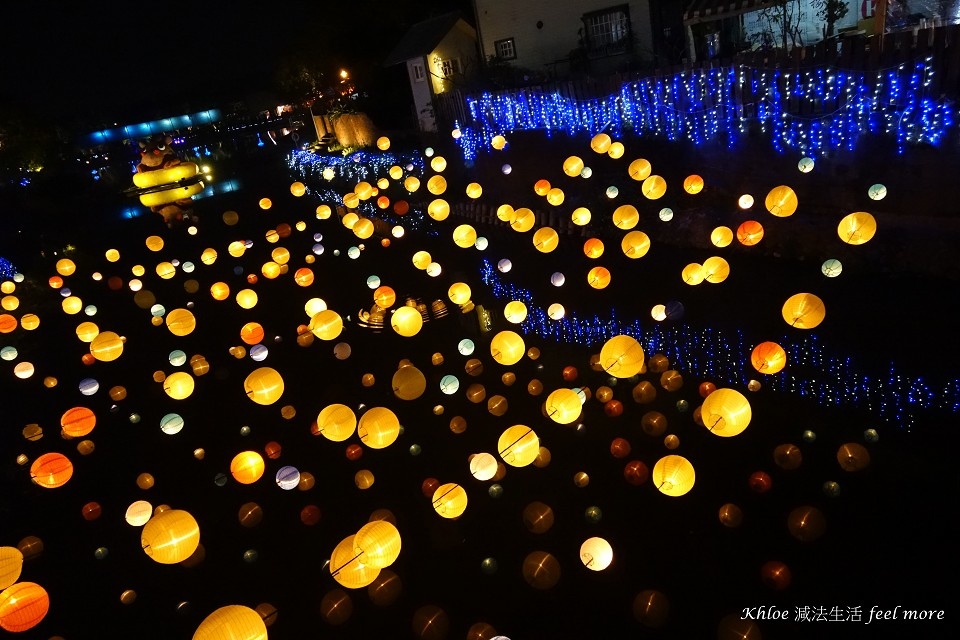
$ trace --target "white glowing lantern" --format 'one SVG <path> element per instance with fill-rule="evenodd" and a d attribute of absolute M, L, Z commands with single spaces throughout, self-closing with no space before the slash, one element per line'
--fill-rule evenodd
<path fill-rule="evenodd" d="M 748 194 L 742 194 L 738 200 L 738 205 L 742 210 L 746 210 L 751 208 L 754 203 L 754 199 L 752 195 Z"/>
<path fill-rule="evenodd" d="M 562 319 L 565 315 L 565 310 L 562 304 L 556 303 L 552 303 L 548 308 L 548 315 L 551 319 L 556 320 Z"/>
<path fill-rule="evenodd" d="M 607 540 L 599 537 L 592 537 L 583 542 L 580 549 L 580 557 L 581 561 L 586 568 L 595 571 L 601 571 L 609 567 L 613 560 L 613 551 L 611 546 Z"/>
<path fill-rule="evenodd" d="M 480 453 L 473 456 L 470 460 L 469 465 L 471 474 L 478 480 L 485 481 L 492 479 L 496 475 L 498 468 L 498 463 L 496 458 L 490 453 Z"/>
<path fill-rule="evenodd" d="M 563 273 L 559 272 L 556 272 L 551 275 L 550 281 L 552 285 L 556 287 L 560 287 L 564 285 L 565 281 L 565 277 Z"/>

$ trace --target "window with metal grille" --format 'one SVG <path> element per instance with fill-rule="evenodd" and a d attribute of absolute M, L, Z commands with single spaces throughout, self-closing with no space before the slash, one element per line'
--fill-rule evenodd
<path fill-rule="evenodd" d="M 440 70 L 443 77 L 449 77 L 460 72 L 460 64 L 458 59 L 447 59 L 440 61 Z"/>
<path fill-rule="evenodd" d="M 516 59 L 516 55 L 515 42 L 513 38 L 499 40 L 494 43 L 497 57 L 504 60 L 511 60 Z"/>
<path fill-rule="evenodd" d="M 611 8 L 584 14 L 582 18 L 584 24 L 585 42 L 588 51 L 593 54 L 608 55 L 626 51 L 630 42 L 631 30 L 629 8 L 626 4 Z"/>

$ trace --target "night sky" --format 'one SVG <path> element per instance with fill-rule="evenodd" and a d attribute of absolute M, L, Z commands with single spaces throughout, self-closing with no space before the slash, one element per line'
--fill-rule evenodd
<path fill-rule="evenodd" d="M 424 0 L 399 4 L 376 0 L 347 3 L 306 2 L 248 5 L 219 1 L 183 4 L 179 13 L 168 4 L 106 1 L 90 5 L 40 0 L 5 9 L 5 32 L 0 41 L 0 59 L 4 60 L 0 100 L 62 121 L 75 114 L 107 120 L 134 112 L 146 112 L 166 103 L 176 107 L 186 102 L 216 101 L 219 96 L 240 97 L 273 87 L 275 68 L 286 56 L 304 56 L 324 63 L 373 69 L 412 24 L 427 17 L 458 8 L 471 16 L 470 3 L 463 0 Z"/>

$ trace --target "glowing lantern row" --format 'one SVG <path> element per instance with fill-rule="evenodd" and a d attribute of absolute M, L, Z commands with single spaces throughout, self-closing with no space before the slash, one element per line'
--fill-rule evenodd
<path fill-rule="evenodd" d="M 266 625 L 261 615 L 255 610 L 245 606 L 237 605 L 230 605 L 217 609 L 205 618 L 198 627 L 191 640 L 268 640 Z"/>
<path fill-rule="evenodd" d="M 744 431 L 751 421 L 752 411 L 748 399 L 735 389 L 721 388 L 710 393 L 704 400 L 701 410 L 701 420 L 706 428 L 713 434 L 724 437 L 736 436 Z"/>
<path fill-rule="evenodd" d="M 155 561 L 161 564 L 176 564 L 189 558 L 198 549 L 200 538 L 199 525 L 190 513 L 182 510 L 168 509 L 157 514 L 146 523 L 141 535 L 141 545 L 145 553 Z"/>
<path fill-rule="evenodd" d="M 668 496 L 675 497 L 681 496 L 689 492 L 695 484 L 695 471 L 693 465 L 684 457 L 677 455 L 670 455 L 662 458 L 655 464 L 651 474 L 651 480 L 660 492 Z"/>
<path fill-rule="evenodd" d="M 355 413 L 350 407 L 342 404 L 331 404 L 319 412 L 317 419 L 317 428 L 320 434 L 329 440 L 339 442 L 347 440 L 356 431 L 357 421 Z"/>
<path fill-rule="evenodd" d="M 498 452 L 501 458 L 508 464 L 515 467 L 524 467 L 534 462 L 540 453 L 540 442 L 536 433 L 526 425 L 514 425 L 505 430 L 501 435 L 498 441 Z"/>

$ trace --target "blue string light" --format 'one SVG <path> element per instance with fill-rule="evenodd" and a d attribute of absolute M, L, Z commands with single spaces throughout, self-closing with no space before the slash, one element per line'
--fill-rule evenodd
<path fill-rule="evenodd" d="M 620 136 L 625 128 L 674 141 L 687 140 L 697 145 L 724 138 L 731 147 L 752 121 L 758 123 L 762 132 L 771 132 L 771 143 L 778 152 L 797 151 L 810 156 L 837 150 L 852 150 L 864 134 L 892 136 L 902 154 L 910 144 L 939 144 L 955 121 L 955 107 L 941 96 L 927 95 L 935 73 L 929 57 L 924 61 L 882 70 L 869 78 L 867 73 L 821 68 L 791 72 L 757 69 L 743 65 L 681 72 L 669 77 L 652 77 L 624 84 L 619 93 L 602 98 L 576 99 L 532 89 L 468 96 L 465 101 L 471 122 L 457 125 L 461 135 L 457 140 L 466 160 L 474 160 L 481 150 L 490 149 L 492 137 L 517 130 L 595 134 L 607 130 Z"/>
<path fill-rule="evenodd" d="M 850 359 L 831 355 L 814 333 L 794 341 L 784 335 L 777 341 L 786 351 L 790 367 L 773 376 L 761 376 L 752 369 L 749 358 L 755 345 L 749 343 L 741 332 L 692 327 L 685 324 L 657 324 L 645 327 L 637 318 L 629 322 L 618 319 L 614 309 L 606 316 L 579 317 L 575 312 L 556 320 L 549 318 L 545 310 L 535 304 L 534 295 L 528 290 L 502 280 L 491 262 L 484 258 L 479 276 L 497 300 L 519 300 L 527 305 L 527 316 L 520 326 L 525 333 L 547 340 L 593 346 L 601 345 L 615 335 L 629 335 L 637 339 L 648 353 L 660 353 L 668 357 L 674 367 L 700 377 L 730 384 L 746 385 L 751 378 L 761 378 L 771 390 L 810 398 L 824 406 L 848 406 L 866 410 L 894 424 L 910 430 L 922 413 L 934 411 L 960 412 L 960 379 L 950 380 L 938 390 L 919 377 L 911 377 L 898 373 L 893 366 L 883 375 L 875 375 L 860 371 Z"/>
<path fill-rule="evenodd" d="M 18 272 L 15 266 L 7 259 L 0 256 L 0 277 L 7 279 L 12 279 L 17 272 Z"/>

